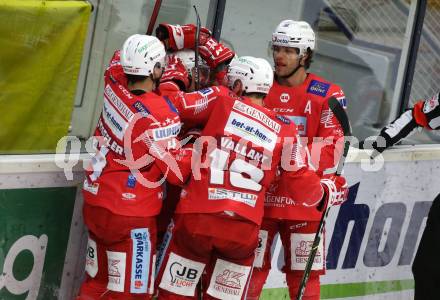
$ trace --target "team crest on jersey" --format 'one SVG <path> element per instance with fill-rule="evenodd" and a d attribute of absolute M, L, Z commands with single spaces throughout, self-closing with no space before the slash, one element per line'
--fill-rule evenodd
<path fill-rule="evenodd" d="M 322 82 L 316 80 L 312 80 L 307 90 L 308 93 L 314 94 L 320 96 L 325 97 L 327 93 L 330 86 L 330 84 Z"/>
<path fill-rule="evenodd" d="M 290 95 L 287 93 L 282 93 L 280 96 L 280 101 L 284 103 L 287 103 L 290 99 Z"/>

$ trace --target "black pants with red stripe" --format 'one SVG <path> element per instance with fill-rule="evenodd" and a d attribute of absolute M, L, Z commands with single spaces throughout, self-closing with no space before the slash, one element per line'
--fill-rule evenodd
<path fill-rule="evenodd" d="M 420 242 L 412 267 L 415 283 L 415 300 L 438 299 L 440 292 L 440 281 L 439 277 L 440 263 L 439 255 L 440 251 L 440 193 L 434 200 L 428 215 L 427 223 Z"/>

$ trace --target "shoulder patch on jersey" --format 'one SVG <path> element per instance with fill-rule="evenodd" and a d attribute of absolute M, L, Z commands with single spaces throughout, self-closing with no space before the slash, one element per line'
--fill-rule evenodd
<path fill-rule="evenodd" d="M 140 112 L 143 117 L 147 117 L 150 113 L 148 109 L 139 101 L 136 101 L 132 106 L 139 112 Z"/>
<path fill-rule="evenodd" d="M 277 119 L 278 119 L 284 123 L 286 124 L 290 124 L 291 123 L 289 119 L 281 115 L 278 114 L 276 115 Z"/>
<path fill-rule="evenodd" d="M 325 97 L 329 89 L 330 85 L 329 83 L 325 83 L 317 80 L 312 80 L 307 90 L 307 93 L 309 93 L 324 97 Z"/>
<path fill-rule="evenodd" d="M 200 95 L 204 96 L 208 96 L 210 94 L 214 92 L 212 88 L 208 87 L 197 91 Z"/>

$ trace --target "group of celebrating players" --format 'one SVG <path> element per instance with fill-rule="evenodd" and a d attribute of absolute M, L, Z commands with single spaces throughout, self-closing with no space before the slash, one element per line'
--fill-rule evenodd
<path fill-rule="evenodd" d="M 126 40 L 120 51 L 116 51 L 106 71 L 103 108 L 94 134 L 97 151 L 87 172 L 83 189 L 84 201 L 83 214 L 89 233 L 86 261 L 86 278 L 76 299 L 179 299 L 183 298 L 224 299 L 258 299 L 271 267 L 270 251 L 275 235 L 279 233 L 284 249 L 286 279 L 291 299 L 295 298 L 322 212 L 327 206 L 343 204 L 347 197 L 348 188 L 344 177 L 335 174 L 343 148 L 344 134 L 341 126 L 329 107 L 328 99 L 334 96 L 345 108 L 346 100 L 341 87 L 308 72 L 315 46 L 315 35 L 308 22 L 284 20 L 276 28 L 272 36 L 272 44 L 274 68 L 265 59 L 248 56 L 237 57 L 232 49 L 215 40 L 207 29 L 201 27 L 197 49 L 200 54 L 199 68 L 195 69 L 196 26 L 160 24 L 154 36 L 135 34 Z M 325 271 L 325 255 L 322 243 L 317 252 L 303 299 L 320 299 L 319 277 Z"/>

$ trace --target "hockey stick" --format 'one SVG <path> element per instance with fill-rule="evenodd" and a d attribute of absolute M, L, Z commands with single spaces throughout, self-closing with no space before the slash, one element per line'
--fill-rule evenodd
<path fill-rule="evenodd" d="M 156 0 L 150 19 L 149 25 L 146 33 L 147 35 L 151 35 L 156 22 L 159 11 L 161 6 L 162 0 Z"/>
<path fill-rule="evenodd" d="M 194 11 L 195 9 L 196 19 L 196 25 L 195 44 L 195 71 L 194 76 L 195 86 L 195 90 L 199 90 L 200 86 L 200 82 L 199 63 L 199 44 L 200 32 L 201 24 L 199 15 L 197 9 L 195 5 L 193 5 Z"/>
<path fill-rule="evenodd" d="M 338 166 L 336 173 L 338 175 L 340 175 L 344 166 L 345 160 L 348 154 L 350 143 L 351 135 L 352 137 L 351 126 L 348 117 L 345 110 L 336 98 L 332 97 L 328 101 L 331 110 L 339 122 L 341 126 L 344 133 L 345 138 L 344 147 L 343 153 L 339 161 Z"/>
<path fill-rule="evenodd" d="M 348 117 L 344 109 L 336 98 L 330 97 L 328 102 L 330 109 L 338 120 L 343 130 L 345 138 L 344 145 L 344 150 L 342 155 L 339 161 L 336 173 L 337 175 L 341 174 L 348 152 L 350 144 L 351 128 Z M 303 275 L 298 291 L 296 299 L 301 300 L 303 296 L 307 282 L 309 278 L 317 251 L 320 243 L 326 219 L 330 210 L 330 206 L 328 206 L 325 211 L 322 215 L 312 246 Z"/>

